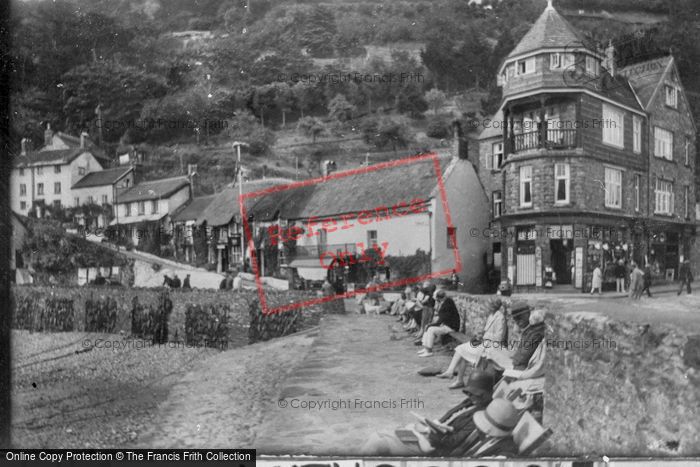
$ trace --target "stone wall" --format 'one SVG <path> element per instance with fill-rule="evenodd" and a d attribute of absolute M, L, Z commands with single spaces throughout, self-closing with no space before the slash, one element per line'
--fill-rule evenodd
<path fill-rule="evenodd" d="M 700 365 L 698 353 L 700 342 L 671 327 L 638 325 L 613 321 L 595 314 L 549 315 L 544 424 L 555 432 L 547 445 L 537 452 L 542 455 L 571 455 L 594 454 L 613 456 L 690 456 L 700 454 Z M 569 341 L 569 349 L 564 347 L 563 339 Z"/>

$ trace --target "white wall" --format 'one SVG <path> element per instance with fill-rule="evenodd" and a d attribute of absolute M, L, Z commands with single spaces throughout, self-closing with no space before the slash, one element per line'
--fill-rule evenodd
<path fill-rule="evenodd" d="M 131 216 L 126 216 L 126 203 L 118 203 L 116 207 L 118 211 L 118 219 L 120 224 L 159 220 L 166 214 L 170 214 L 175 210 L 187 202 L 190 198 L 190 189 L 187 184 L 168 198 L 157 200 L 158 206 L 158 213 L 152 214 L 151 200 L 145 201 L 145 211 L 143 215 L 138 215 L 138 202 L 131 202 Z"/>

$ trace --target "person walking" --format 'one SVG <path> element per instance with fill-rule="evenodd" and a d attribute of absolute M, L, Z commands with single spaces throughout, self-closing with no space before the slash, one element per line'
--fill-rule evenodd
<path fill-rule="evenodd" d="M 653 297 L 652 296 L 650 289 L 651 284 L 652 280 L 652 270 L 650 264 L 647 263 L 643 271 L 644 276 L 643 277 L 643 287 L 640 293 L 641 296 L 645 290 L 649 298 Z"/>
<path fill-rule="evenodd" d="M 630 274 L 629 297 L 630 299 L 637 300 L 641 297 L 643 276 L 644 274 L 638 266 L 636 262 L 632 261 L 630 265 L 632 267 L 632 271 Z"/>
<path fill-rule="evenodd" d="M 694 279 L 690 267 L 690 262 L 686 258 L 680 268 L 679 274 L 680 282 L 680 287 L 677 295 L 680 295 L 682 292 L 685 284 L 687 288 L 687 294 L 691 295 L 691 283 Z"/>
<path fill-rule="evenodd" d="M 602 271 L 600 265 L 596 265 L 596 266 L 593 272 L 592 282 L 591 289 L 590 293 L 591 295 L 597 290 L 598 295 L 601 295 L 602 281 Z"/>
<path fill-rule="evenodd" d="M 184 289 L 191 289 L 190 279 L 191 275 L 189 274 L 187 274 L 183 282 L 182 287 Z"/>
<path fill-rule="evenodd" d="M 625 293 L 625 282 L 626 270 L 624 262 L 621 258 L 617 263 L 614 271 L 616 279 L 616 292 L 621 293 Z"/>

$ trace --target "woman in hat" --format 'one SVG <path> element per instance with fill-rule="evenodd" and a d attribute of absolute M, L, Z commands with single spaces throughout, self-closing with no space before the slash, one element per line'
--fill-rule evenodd
<path fill-rule="evenodd" d="M 460 324 L 460 317 L 456 306 L 452 298 L 446 296 L 445 290 L 438 290 L 435 295 L 437 304 L 438 317 L 436 321 L 428 325 L 423 335 L 421 343 L 423 348 L 419 353 L 419 357 L 428 357 L 432 356 L 432 349 L 435 342 L 436 338 L 446 335 L 459 330 Z"/>
<path fill-rule="evenodd" d="M 518 454 L 518 447 L 512 437 L 512 433 L 520 418 L 520 412 L 513 406 L 512 402 L 505 399 L 494 399 L 486 408 L 475 413 L 473 418 L 476 429 L 470 436 L 459 451 L 454 453 L 455 456 L 464 456 L 469 451 L 475 449 L 475 452 L 470 452 L 469 455 L 475 455 L 478 451 L 477 445 L 481 445 L 490 440 L 495 440 L 498 442 L 489 449 L 488 455 L 493 455 L 514 456 Z M 472 438 L 476 438 L 475 442 L 470 442 Z"/>
<path fill-rule="evenodd" d="M 464 442 L 476 428 L 474 417 L 475 413 L 485 410 L 491 401 L 494 384 L 494 377 L 492 373 L 482 372 L 475 372 L 469 380 L 463 392 L 468 396 L 463 402 L 446 413 L 439 421 L 426 419 L 418 425 L 412 424 L 391 433 L 387 432 L 379 432 L 372 434 L 361 449 L 361 454 L 368 456 L 419 456 L 427 454 L 434 456 L 446 456 L 455 450 L 462 448 Z"/>
<path fill-rule="evenodd" d="M 502 309 L 502 301 L 497 297 L 490 297 L 485 304 L 488 315 L 484 328 L 472 341 L 462 344 L 455 348 L 455 352 L 452 360 L 447 370 L 437 376 L 441 378 L 451 378 L 457 368 L 458 372 L 457 378 L 449 385 L 449 389 L 456 389 L 464 386 L 463 380 L 468 363 L 475 365 L 488 347 L 501 347 L 507 344 L 507 328 L 505 315 Z"/>
<path fill-rule="evenodd" d="M 523 370 L 527 368 L 530 359 L 544 338 L 545 328 L 544 320 L 545 316 L 544 310 L 540 309 L 532 310 L 529 305 L 523 303 L 512 306 L 511 315 L 520 329 L 522 329 L 521 338 L 515 349 L 505 348 L 496 349 L 494 348 L 487 349 L 486 354 L 487 358 L 503 369 L 510 369 Z"/>

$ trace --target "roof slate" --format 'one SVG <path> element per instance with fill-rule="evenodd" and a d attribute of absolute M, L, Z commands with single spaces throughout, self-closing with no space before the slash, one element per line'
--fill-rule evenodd
<path fill-rule="evenodd" d="M 173 222 L 183 222 L 192 220 L 193 221 L 199 219 L 207 208 L 216 197 L 218 195 L 212 195 L 208 196 L 200 197 L 193 199 L 171 218 Z"/>
<path fill-rule="evenodd" d="M 140 183 L 118 194 L 118 203 L 123 203 L 164 198 L 168 197 L 183 187 L 189 184 L 188 178 L 183 176 L 165 179 L 146 181 Z"/>
<path fill-rule="evenodd" d="M 646 108 L 649 104 L 655 90 L 661 81 L 672 58 L 671 56 L 666 56 L 629 65 L 619 70 L 619 74 L 624 76 L 628 79 L 638 96 L 642 104 Z"/>
<path fill-rule="evenodd" d="M 110 185 L 115 183 L 123 176 L 133 169 L 132 167 L 117 167 L 119 168 L 107 169 L 89 173 L 75 183 L 72 188 L 85 188 L 89 187 Z"/>
<path fill-rule="evenodd" d="M 572 25 L 553 8 L 546 8 L 530 29 L 511 52 L 507 57 L 513 57 L 544 48 L 559 47 L 565 47 L 578 48 L 583 47 L 590 48 L 591 46 L 581 33 L 576 30 Z"/>

